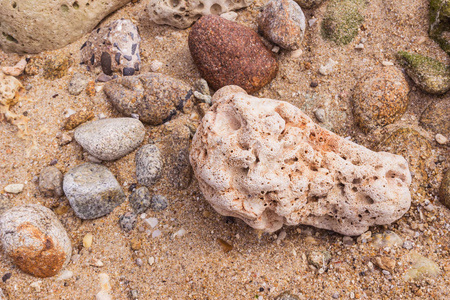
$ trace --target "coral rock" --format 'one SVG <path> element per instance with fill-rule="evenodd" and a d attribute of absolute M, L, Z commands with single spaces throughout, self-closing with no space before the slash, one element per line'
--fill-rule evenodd
<path fill-rule="evenodd" d="M 23 271 L 38 277 L 48 277 L 56 274 L 67 265 L 70 259 L 72 250 L 71 242 L 66 231 L 53 212 L 47 208 L 36 204 L 15 207 L 5 212 L 0 218 L 0 237 L 5 253 L 13 259 L 15 264 Z"/>
<path fill-rule="evenodd" d="M 289 225 L 304 224 L 335 231 L 347 235 L 360 235 L 373 225 L 391 223 L 400 218 L 410 207 L 411 197 L 409 190 L 411 177 L 406 160 L 400 156 L 383 152 L 376 153 L 341 137 L 319 126 L 300 110 L 287 102 L 252 97 L 234 87 L 224 87 L 213 98 L 214 104 L 204 117 L 193 139 L 190 160 L 201 189 L 205 197 L 220 214 L 241 218 L 252 227 L 268 231 L 278 230 L 285 224 Z"/>
<path fill-rule="evenodd" d="M 224 0 L 151 0 L 147 7 L 150 19 L 157 24 L 164 24 L 173 26 L 182 29 L 187 28 L 190 26 L 203 15 L 215 14 L 216 15 L 246 7 L 251 4 L 254 0 L 233 0 L 235 1 Z"/>
<path fill-rule="evenodd" d="M 295 50 L 300 48 L 304 33 L 306 24 L 305 23 L 305 17 L 299 5 L 292 0 L 271 0 L 258 17 L 258 27 L 265 37 L 269 40 L 283 48 L 289 50 Z"/>
<path fill-rule="evenodd" d="M 140 43 L 141 39 L 136 26 L 129 20 L 125 19 L 121 19 L 111 23 L 107 26 L 94 30 L 91 34 L 86 42 L 81 46 L 81 61 L 88 66 L 88 70 L 93 71 L 96 66 L 101 66 L 103 72 L 107 75 L 111 75 L 115 71 L 121 71 L 124 76 L 129 76 L 140 70 Z"/>
<path fill-rule="evenodd" d="M 210 15 L 201 18 L 192 28 L 188 38 L 190 52 L 194 61 L 202 76 L 212 88 L 216 90 L 228 85 L 236 85 L 241 87 L 249 93 L 252 93 L 260 89 L 267 84 L 275 77 L 278 70 L 278 64 L 273 54 L 266 48 L 256 32 L 244 26 L 235 23 L 214 15 Z"/>

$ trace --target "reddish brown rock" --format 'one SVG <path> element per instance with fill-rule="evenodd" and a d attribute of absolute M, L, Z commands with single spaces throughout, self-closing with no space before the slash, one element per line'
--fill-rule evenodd
<path fill-rule="evenodd" d="M 278 64 L 273 54 L 266 48 L 256 32 L 246 27 L 227 20 L 215 15 L 203 16 L 193 27 L 189 35 L 189 48 L 193 59 L 201 75 L 209 84 L 215 90 L 228 85 L 236 85 L 241 87 L 249 93 L 252 93 L 260 89 L 267 84 L 275 77 L 278 70 Z"/>
<path fill-rule="evenodd" d="M 7 255 L 11 257 L 16 265 L 23 271 L 38 277 L 48 277 L 56 274 L 67 265 L 70 259 L 72 248 L 71 243 L 66 231 L 53 212 L 47 208 L 36 204 L 30 204 L 23 206 L 15 207 L 5 212 L 0 218 L 0 236 L 3 249 Z"/>

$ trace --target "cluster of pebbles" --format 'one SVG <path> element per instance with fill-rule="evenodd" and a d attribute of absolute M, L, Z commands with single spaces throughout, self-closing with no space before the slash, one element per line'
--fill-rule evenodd
<path fill-rule="evenodd" d="M 197 179 L 204 196 L 220 214 L 240 218 L 254 228 L 272 232 L 285 225 L 306 224 L 348 235 L 343 244 L 354 245 L 353 235 L 363 237 L 369 226 L 393 223 L 409 210 L 412 198 L 414 207 L 429 207 L 430 203 L 420 203 L 417 195 L 426 191 L 430 179 L 426 170 L 434 147 L 445 148 L 448 153 L 450 130 L 448 99 L 439 99 L 429 105 L 419 118 L 419 126 L 433 135 L 436 146 L 420 132 L 402 125 L 402 119 L 411 101 L 409 80 L 398 67 L 389 65 L 382 73 L 375 69 L 361 78 L 350 95 L 351 113 L 355 126 L 365 135 L 376 135 L 390 126 L 395 129 L 375 147 L 376 153 L 322 128 L 296 108 L 285 102 L 249 96 L 268 86 L 283 70 L 277 55 L 281 50 L 295 58 L 303 46 L 308 22 L 303 10 L 319 8 L 325 1 L 269 0 L 254 19 L 258 31 L 233 21 L 228 12 L 250 6 L 252 1 L 244 0 L 228 7 L 220 1 L 200 1 L 203 6 L 192 6 L 189 1 L 150 1 L 148 8 L 152 21 L 181 28 L 191 27 L 187 41 L 190 55 L 202 79 L 190 84 L 166 74 L 148 71 L 141 60 L 141 28 L 129 19 L 120 19 L 93 30 L 81 47 L 79 62 L 86 71 L 73 74 L 68 84 L 68 93 L 75 97 L 85 91 L 87 95 L 96 95 L 95 82 L 104 82 L 102 90 L 109 104 L 122 117 L 114 118 L 98 117 L 87 111 L 70 112 L 58 141 L 61 146 L 76 142 L 87 161 L 67 170 L 64 174 L 53 164 L 42 169 L 36 182 L 43 197 L 66 197 L 75 216 L 82 220 L 94 220 L 108 215 L 128 200 L 130 210 L 119 216 L 117 222 L 126 235 L 134 231 L 141 217 L 153 229 L 159 221 L 155 218 L 145 218 L 148 209 L 157 214 L 171 206 L 168 197 L 159 192 L 159 185 L 166 184 L 176 190 L 186 190 Z M 0 238 L 4 251 L 22 271 L 37 277 L 63 276 L 74 250 L 70 238 L 54 211 L 40 204 L 28 204 L 4 210 L 0 218 Z M 26 125 L 8 110 L 20 100 L 24 87 L 14 77 L 32 76 L 44 69 L 43 76 L 49 80 L 64 78 L 74 59 L 57 57 L 42 60 L 36 56 L 0 71 L 0 105 L 2 116 L 26 135 Z M 364 19 L 365 2 L 358 0 L 330 0 L 324 15 L 321 30 L 323 37 L 337 45 L 346 45 L 354 40 Z M 450 68 L 439 61 L 413 53 L 399 52 L 398 59 L 411 80 L 424 92 L 441 95 L 450 90 Z M 127 192 L 117 179 L 108 162 L 118 162 L 128 155 L 134 155 L 133 177 L 136 181 Z M 407 274 L 408 279 L 441 273 L 439 267 L 432 261 L 419 255 L 414 257 L 415 265 Z M 327 251 L 314 251 L 306 258 L 312 269 L 325 273 L 332 259 Z M 441 202 L 450 208 L 450 171 L 446 171 L 437 193 Z M 377 256 L 373 263 L 389 276 L 397 264 L 385 256 Z M 110 299 L 111 288 L 108 274 L 100 273 L 101 290 L 96 299 Z M 318 70 L 322 76 L 330 76 L 336 63 L 331 59 Z M 8 194 L 21 194 L 24 184 L 9 184 L 3 189 Z M 314 111 L 318 123 L 324 123 L 329 115 L 321 108 Z M 382 243 L 393 239 L 395 235 L 364 237 Z M 299 299 L 294 294 L 285 291 L 277 299 Z M 88 249 L 93 237 L 84 236 L 83 246 Z M 445 38 L 433 28 L 434 37 Z M 300 172 L 307 180 L 295 178 Z M 407 250 L 411 245 L 398 242 Z M 210 88 L 217 91 L 211 99 Z M 174 237 L 185 233 L 183 228 Z M 132 250 L 140 248 L 133 243 Z"/>

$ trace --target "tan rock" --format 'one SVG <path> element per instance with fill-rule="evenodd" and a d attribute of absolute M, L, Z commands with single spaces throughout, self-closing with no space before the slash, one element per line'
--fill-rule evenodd
<path fill-rule="evenodd" d="M 131 1 L 127 0 L 95 1 L 81 0 L 69 2 L 65 0 L 43 0 L 39 1 L 19 0 L 6 3 L 4 0 L 0 6 L 0 30 L 3 34 L 0 37 L 0 46 L 5 52 L 34 53 L 60 48 L 76 40 L 93 29 L 104 17 Z"/>
<path fill-rule="evenodd" d="M 44 206 L 33 204 L 29 205 L 15 207 L 5 212 L 0 218 L 0 237 L 4 252 L 13 259 L 15 264 L 23 271 L 38 277 L 48 277 L 56 274 L 67 265 L 70 260 L 72 249 L 71 243 L 66 231 L 53 212 Z"/>
<path fill-rule="evenodd" d="M 304 224 L 335 231 L 347 235 L 359 235 L 367 231 L 369 226 L 392 223 L 399 218 L 409 209 L 411 200 L 409 189 L 411 177 L 406 160 L 400 156 L 384 152 L 377 153 L 342 138 L 316 124 L 298 108 L 286 102 L 249 96 L 241 89 L 234 87 L 225 87 L 216 93 L 212 100 L 214 104 L 204 117 L 193 139 L 190 160 L 204 196 L 219 213 L 240 218 L 254 228 L 271 232 L 280 229 L 284 225 Z"/>

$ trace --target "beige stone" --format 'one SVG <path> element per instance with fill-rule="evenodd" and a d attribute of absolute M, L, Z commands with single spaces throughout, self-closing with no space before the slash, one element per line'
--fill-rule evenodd
<path fill-rule="evenodd" d="M 269 99 L 262 99 L 248 95 L 239 87 L 223 87 L 213 97 L 214 104 L 204 117 L 194 137 L 190 157 L 194 172 L 204 196 L 221 215 L 238 217 L 254 228 L 271 232 L 279 229 L 284 225 L 304 224 L 335 231 L 345 235 L 360 235 L 373 225 L 389 224 L 400 218 L 410 207 L 411 198 L 409 190 L 411 176 L 406 160 L 401 156 L 383 152 L 374 152 L 341 137 L 317 125 L 298 108 L 286 102 Z"/>
<path fill-rule="evenodd" d="M 78 39 L 90 31 L 106 16 L 131 1 L 129 0 L 120 0 L 102 1 L 80 0 L 75 1 L 59 0 L 42 0 L 38 1 L 22 0 L 0 0 L 0 30 L 3 34 L 0 35 L 0 47 L 6 52 L 29 53 L 38 53 L 46 50 L 50 50 L 60 48 Z"/>

